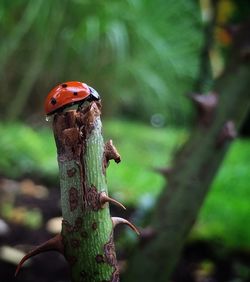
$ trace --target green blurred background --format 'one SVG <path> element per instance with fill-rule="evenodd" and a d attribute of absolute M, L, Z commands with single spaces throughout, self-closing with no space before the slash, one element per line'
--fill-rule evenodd
<path fill-rule="evenodd" d="M 121 1 L 113 0 L 29 0 L 1 0 L 0 5 L 1 44 L 0 49 L 0 107 L 0 168 L 2 199 L 6 197 L 6 180 L 16 181 L 17 185 L 30 178 L 33 184 L 42 184 L 49 190 L 54 188 L 58 189 L 58 172 L 55 147 L 50 123 L 45 121 L 43 105 L 47 93 L 56 85 L 65 81 L 76 80 L 85 82 L 94 87 L 101 95 L 103 106 L 103 123 L 105 139 L 112 138 L 122 156 L 122 164 L 118 166 L 111 164 L 108 173 L 108 184 L 112 195 L 133 209 L 137 209 L 138 223 L 145 212 L 153 206 L 156 198 L 166 181 L 154 172 L 153 168 L 171 164 L 173 153 L 188 139 L 190 130 L 194 123 L 195 112 L 186 94 L 192 92 L 199 76 L 201 54 L 205 39 L 204 27 L 209 18 L 210 8 L 209 1 L 181 0 L 125 0 Z M 249 171 L 250 143 L 249 139 L 240 137 L 232 146 L 214 182 L 190 237 L 193 240 L 208 240 L 221 243 L 229 248 L 250 250 L 250 227 L 248 223 L 250 214 L 249 191 L 250 175 Z M 40 210 L 33 214 L 24 204 L 12 199 L 1 204 L 1 216 L 6 222 L 15 226 L 20 225 L 35 229 L 47 224 Z M 214 42 L 211 54 L 214 74 L 218 75 L 223 69 L 230 39 L 222 30 L 215 29 L 214 34 Z M 222 23 L 244 17 L 246 2 L 238 1 L 220 0 L 217 22 Z M 22 206 L 28 216 L 21 218 L 15 215 L 15 209 Z M 25 221 L 33 216 L 30 225 Z M 208 90 L 210 85 L 204 85 Z"/>
<path fill-rule="evenodd" d="M 161 114 L 167 124 L 184 123 L 189 109 L 183 94 L 189 91 L 197 74 L 198 62 L 198 56 L 201 45 L 202 33 L 199 5 L 193 1 L 149 1 L 145 0 L 111 1 L 80 1 L 76 0 L 46 1 L 42 0 L 30 1 L 17 0 L 13 1 L 1 1 L 0 7 L 1 35 L 0 64 L 1 80 L 1 104 L 2 108 L 1 115 L 3 119 L 30 118 L 36 115 L 43 115 L 42 107 L 44 98 L 50 89 L 55 85 L 64 81 L 75 80 L 84 81 L 95 87 L 102 94 L 105 116 L 114 117 L 127 117 L 139 119 L 148 122 L 153 114 Z"/>

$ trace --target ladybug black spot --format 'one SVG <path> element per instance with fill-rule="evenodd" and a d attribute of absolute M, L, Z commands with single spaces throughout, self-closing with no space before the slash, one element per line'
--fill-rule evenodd
<path fill-rule="evenodd" d="M 77 92 L 73 92 L 73 95 L 76 96 L 79 94 Z"/>
<path fill-rule="evenodd" d="M 67 83 L 66 85 L 65 83 L 61 85 L 63 87 L 61 88 L 66 88 L 67 87 Z"/>
<path fill-rule="evenodd" d="M 55 98 L 52 98 L 50 102 L 51 102 L 52 105 L 55 105 L 57 102 Z"/>

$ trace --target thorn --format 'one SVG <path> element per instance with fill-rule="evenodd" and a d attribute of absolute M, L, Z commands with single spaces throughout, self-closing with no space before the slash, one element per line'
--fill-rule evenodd
<path fill-rule="evenodd" d="M 25 255 L 19 263 L 16 269 L 15 276 L 17 276 L 21 268 L 25 261 L 34 256 L 39 254 L 43 252 L 50 251 L 57 251 L 63 254 L 64 253 L 64 249 L 62 241 L 62 237 L 61 234 L 59 234 L 42 244 L 37 247 L 29 252 L 29 253 Z"/>
<path fill-rule="evenodd" d="M 217 147 L 221 147 L 226 141 L 229 141 L 235 139 L 237 136 L 237 131 L 235 125 L 236 124 L 232 121 L 227 121 L 224 125 L 219 135 L 217 142 Z"/>
<path fill-rule="evenodd" d="M 173 168 L 167 167 L 164 167 L 160 168 L 153 168 L 154 171 L 160 174 L 166 178 L 168 178 L 172 173 L 173 175 Z"/>
<path fill-rule="evenodd" d="M 105 204 L 105 203 L 109 202 L 114 204 L 119 207 L 124 208 L 122 209 L 126 210 L 126 207 L 118 201 L 108 196 L 107 195 L 105 192 L 101 192 L 100 195 L 100 201 L 102 208 Z"/>
<path fill-rule="evenodd" d="M 210 93 L 206 95 L 198 94 L 190 94 L 189 96 L 195 104 L 199 113 L 200 117 L 200 120 L 201 124 L 208 125 L 211 123 L 213 117 L 214 111 L 216 108 L 218 104 L 218 97 L 217 93 L 213 92 Z"/>
<path fill-rule="evenodd" d="M 200 94 L 191 94 L 191 98 L 197 105 L 199 107 L 203 110 L 207 111 L 213 109 L 217 106 L 218 102 L 218 97 L 217 93 L 213 92 L 210 92 L 210 93 L 206 95 Z"/>
<path fill-rule="evenodd" d="M 113 144 L 113 141 L 112 140 L 108 140 L 110 141 L 106 142 L 105 147 L 105 155 L 107 163 L 111 160 L 113 159 L 116 163 L 119 163 L 121 160 L 120 154 L 118 152 L 116 148 Z"/>
<path fill-rule="evenodd" d="M 112 217 L 113 227 L 115 227 L 119 224 L 124 224 L 128 225 L 131 229 L 137 233 L 137 235 L 141 235 L 140 234 L 139 230 L 134 226 L 136 225 L 134 225 L 127 220 L 123 218 L 117 217 Z"/>

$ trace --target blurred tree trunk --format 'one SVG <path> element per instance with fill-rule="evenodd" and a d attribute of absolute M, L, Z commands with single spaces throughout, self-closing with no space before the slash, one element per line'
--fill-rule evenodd
<path fill-rule="evenodd" d="M 193 225 L 207 193 L 228 149 L 229 141 L 235 137 L 236 131 L 241 125 L 249 110 L 250 102 L 250 97 L 249 93 L 250 85 L 250 57 L 249 44 L 250 39 L 249 32 L 250 30 L 249 25 L 241 28 L 235 38 L 235 44 L 231 54 L 231 63 L 222 76 L 215 82 L 214 89 L 217 94 L 213 93 L 209 95 L 193 95 L 192 98 L 198 109 L 199 113 L 198 124 L 190 136 L 189 140 L 177 154 L 171 169 L 162 169 L 161 172 L 168 178 L 168 183 L 163 190 L 160 196 L 153 215 L 152 222 L 153 231 L 154 236 L 139 250 L 135 254 L 135 256 L 131 259 L 128 271 L 128 281 L 140 281 L 149 282 L 153 281 L 164 282 L 168 281 L 175 264 L 178 259 L 188 233 Z"/>

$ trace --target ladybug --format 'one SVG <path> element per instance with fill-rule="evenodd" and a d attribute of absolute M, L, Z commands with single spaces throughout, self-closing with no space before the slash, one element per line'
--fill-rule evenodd
<path fill-rule="evenodd" d="M 57 110 L 62 110 L 66 107 L 76 104 L 80 106 L 83 102 L 88 101 L 100 100 L 100 97 L 97 91 L 91 87 L 84 83 L 76 81 L 69 81 L 71 82 L 66 82 L 56 86 L 56 87 L 51 90 L 46 98 L 45 103 L 45 112 L 47 116 L 50 115 L 54 114 Z"/>

